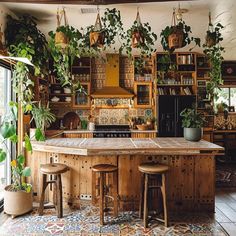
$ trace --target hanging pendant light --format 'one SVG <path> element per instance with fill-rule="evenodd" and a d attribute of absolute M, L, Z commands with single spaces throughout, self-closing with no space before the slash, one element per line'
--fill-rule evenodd
<path fill-rule="evenodd" d="M 133 30 L 132 35 L 132 47 L 135 48 L 139 45 L 144 43 L 144 38 L 141 30 L 142 28 L 141 18 L 140 17 L 139 10 L 137 7 L 137 13 L 135 23 L 136 21 L 136 26 Z"/>
<path fill-rule="evenodd" d="M 65 8 L 63 8 L 59 13 L 59 8 L 57 11 L 57 30 L 55 36 L 55 44 L 59 46 L 64 49 L 65 48 L 68 46 L 69 40 L 67 36 L 61 31 L 60 32 L 60 27 L 63 26 L 61 23 L 64 17 L 64 26 L 66 27 L 68 25 L 66 15 Z"/>
<path fill-rule="evenodd" d="M 104 45 L 105 38 L 105 34 L 104 30 L 102 26 L 99 10 L 98 8 L 98 11 L 96 21 L 94 26 L 94 30 L 90 32 L 90 44 L 91 48 L 92 46 L 97 47 L 95 46 L 99 47 L 103 47 Z"/>

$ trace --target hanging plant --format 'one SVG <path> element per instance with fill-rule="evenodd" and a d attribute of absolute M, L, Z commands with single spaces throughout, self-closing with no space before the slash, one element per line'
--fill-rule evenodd
<path fill-rule="evenodd" d="M 7 15 L 7 19 L 5 32 L 5 36 L 6 46 L 10 55 L 14 56 L 19 57 L 19 51 L 22 51 L 21 54 L 22 57 L 27 57 L 31 61 L 34 66 L 29 68 L 31 73 L 36 75 L 36 76 L 41 74 L 42 76 L 48 73 L 48 67 L 47 67 L 49 55 L 47 47 L 47 42 L 45 36 L 37 27 L 37 19 L 32 16 L 26 14 L 26 15 L 21 16 L 17 19 L 16 19 L 9 15 Z"/>
<path fill-rule="evenodd" d="M 206 33 L 206 40 L 205 44 L 203 44 L 204 51 L 203 51 L 207 57 L 211 66 L 211 69 L 209 73 L 210 80 L 207 84 L 207 91 L 209 99 L 218 98 L 217 91 L 217 90 L 221 84 L 222 86 L 223 82 L 221 70 L 221 66 L 223 59 L 222 53 L 224 52 L 224 48 L 220 45 L 220 42 L 224 40 L 220 31 L 224 28 L 219 22 L 214 28 L 211 22 L 211 16 L 209 13 L 209 27 Z"/>
<path fill-rule="evenodd" d="M 219 22 L 214 28 L 212 23 L 211 20 L 211 13 L 209 13 L 209 20 L 208 29 L 206 33 L 206 37 L 205 46 L 209 48 L 217 44 L 221 41 L 223 40 L 223 38 L 221 32 L 219 31 L 224 28 Z"/>
<path fill-rule="evenodd" d="M 162 30 L 161 35 L 160 33 L 162 47 L 165 51 L 169 51 L 170 53 L 174 52 L 175 49 L 184 47 L 188 45 L 192 42 L 194 42 L 195 46 L 199 46 L 200 48 L 200 38 L 196 38 L 192 36 L 191 37 L 192 30 L 191 32 L 191 27 L 186 24 L 182 19 L 183 18 L 178 19 L 178 23 L 176 24 L 177 19 L 176 18 L 175 8 L 173 11 L 172 21 L 172 25 L 170 26 L 166 26 L 166 28 Z M 193 48 L 189 49 L 192 50 Z"/>
<path fill-rule="evenodd" d="M 74 84 L 72 80 L 71 69 L 71 65 L 73 64 L 75 57 L 80 57 L 81 53 L 80 52 L 80 48 L 82 48 L 82 35 L 80 31 L 68 25 L 63 26 L 59 26 L 56 30 L 56 32 L 50 31 L 49 34 L 50 38 L 48 44 L 51 54 L 53 61 L 54 72 L 56 72 L 58 80 L 59 80 L 63 87 L 67 86 L 71 87 L 74 91 L 81 88 L 80 83 Z M 59 40 L 58 32 L 63 33 L 59 35 L 61 35 L 63 40 Z"/>
<path fill-rule="evenodd" d="M 104 51 L 112 47 L 113 44 L 115 44 L 115 40 L 116 38 L 119 42 L 125 39 L 125 33 L 123 28 L 123 24 L 121 20 L 121 18 L 120 11 L 115 8 L 111 9 L 106 8 L 104 14 L 100 19 L 100 15 L 98 12 L 97 19 L 95 25 L 89 26 L 84 29 L 83 28 L 84 33 L 83 38 L 83 45 L 85 49 L 82 53 L 86 54 L 86 49 L 88 55 L 88 51 L 91 55 L 97 55 L 102 51 Z M 119 50 L 120 53 L 123 49 L 123 45 L 122 43 L 118 50 Z M 116 50 L 115 48 L 112 49 Z"/>
<path fill-rule="evenodd" d="M 155 50 L 153 48 L 154 44 L 157 39 L 157 35 L 153 32 L 149 23 L 143 23 L 142 25 L 139 12 L 138 10 L 137 13 L 136 19 L 130 29 L 127 30 L 127 33 L 125 45 L 126 52 L 131 58 L 132 54 L 132 48 L 136 48 L 140 50 L 140 58 L 146 57 L 150 57 Z M 138 62 L 138 64 L 143 64 L 140 62 Z"/>
<path fill-rule="evenodd" d="M 100 20 L 100 15 L 98 12 L 97 17 L 94 27 L 89 34 L 90 40 L 90 46 L 93 47 L 93 46 L 98 47 L 103 47 L 105 40 L 105 32 L 102 26 L 101 19 Z"/>

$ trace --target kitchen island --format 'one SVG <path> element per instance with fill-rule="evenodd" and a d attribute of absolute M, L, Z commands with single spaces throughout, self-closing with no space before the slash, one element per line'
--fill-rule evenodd
<path fill-rule="evenodd" d="M 32 141 L 33 153 L 28 155 L 27 161 L 32 170 L 32 176 L 30 180 L 34 188 L 35 201 L 39 199 L 40 188 L 41 184 L 39 169 L 40 164 L 52 162 L 58 162 L 66 164 L 70 167 L 70 171 L 63 175 L 63 197 L 64 201 L 70 204 L 79 204 L 80 199 L 91 199 L 92 187 L 92 172 L 91 167 L 96 164 L 103 163 L 107 163 L 117 165 L 119 174 L 118 179 L 119 183 L 118 187 L 120 204 L 120 210 L 133 210 L 138 208 L 141 175 L 138 170 L 138 164 L 145 162 L 156 162 L 168 165 L 170 169 L 167 175 L 167 194 L 169 209 L 171 211 L 205 211 L 214 212 L 215 202 L 215 155 L 222 153 L 224 148 L 203 140 L 199 142 L 191 142 L 187 141 L 183 138 L 147 138 L 143 139 L 121 138 L 57 138 L 47 140 L 43 142 Z M 52 190 L 49 190 L 47 197 L 52 200 Z M 153 200 L 156 196 L 154 192 Z"/>

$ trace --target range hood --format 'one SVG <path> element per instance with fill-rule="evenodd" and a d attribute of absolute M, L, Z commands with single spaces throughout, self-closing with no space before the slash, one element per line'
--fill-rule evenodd
<path fill-rule="evenodd" d="M 132 98 L 134 95 L 126 90 L 120 87 L 119 84 L 119 54 L 107 54 L 106 71 L 105 85 L 103 88 L 96 91 L 92 94 L 91 95 L 92 98 Z"/>

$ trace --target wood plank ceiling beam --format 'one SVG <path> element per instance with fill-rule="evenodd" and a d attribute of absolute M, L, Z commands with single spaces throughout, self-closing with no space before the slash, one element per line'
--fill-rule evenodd
<path fill-rule="evenodd" d="M 134 3 L 140 3 L 157 2 L 161 2 L 180 1 L 178 0 L 137 0 L 139 1 L 135 0 L 3 0 L 0 2 L 11 3 L 9 2 L 16 3 L 25 3 L 44 4 L 65 4 L 84 5 L 102 5 L 115 4 Z M 193 1 L 191 0 L 180 0 L 183 1 Z"/>

